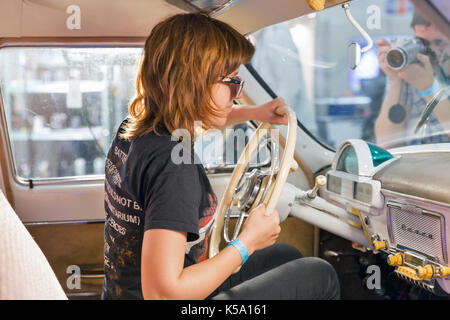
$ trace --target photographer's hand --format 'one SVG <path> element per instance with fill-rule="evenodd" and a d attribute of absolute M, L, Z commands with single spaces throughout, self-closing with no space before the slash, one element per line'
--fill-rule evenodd
<path fill-rule="evenodd" d="M 429 88 L 433 85 L 434 79 L 434 74 L 432 65 L 428 56 L 421 54 L 417 54 L 417 58 L 421 63 L 413 63 L 404 68 L 397 73 L 399 77 L 413 86 L 419 91 L 425 90 Z"/>
<path fill-rule="evenodd" d="M 397 72 L 389 67 L 388 62 L 387 64 L 386 57 L 387 53 L 391 47 L 388 41 L 384 39 L 380 39 L 376 41 L 376 42 L 378 49 L 378 58 L 381 69 L 382 69 L 386 76 L 388 78 L 392 81 L 393 80 L 399 80 L 398 77 Z"/>

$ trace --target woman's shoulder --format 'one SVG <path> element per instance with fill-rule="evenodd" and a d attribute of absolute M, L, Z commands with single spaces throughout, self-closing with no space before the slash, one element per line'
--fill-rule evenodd
<path fill-rule="evenodd" d="M 142 163 L 152 162 L 165 163 L 170 171 L 197 171 L 199 167 L 203 168 L 200 158 L 197 155 L 192 144 L 188 142 L 180 141 L 179 139 L 167 132 L 160 133 L 151 132 L 136 139 L 131 142 L 129 153 L 132 157 L 139 158 Z"/>
<path fill-rule="evenodd" d="M 133 145 L 137 148 L 141 148 L 145 150 L 152 151 L 158 151 L 165 152 L 174 147 L 177 143 L 170 134 L 166 132 L 158 133 L 151 131 L 151 132 L 132 140 L 131 143 Z"/>
<path fill-rule="evenodd" d="M 196 175 L 197 179 L 200 173 L 204 171 L 201 161 L 195 152 L 193 145 L 187 141 L 181 141 L 167 130 L 168 129 L 160 128 L 156 131 L 151 131 L 146 134 L 129 141 L 120 138 L 118 133 L 112 146 L 119 146 L 126 154 L 126 165 L 129 170 L 143 172 L 142 170 L 146 171 L 150 171 L 154 174 L 171 172 L 171 173 Z"/>

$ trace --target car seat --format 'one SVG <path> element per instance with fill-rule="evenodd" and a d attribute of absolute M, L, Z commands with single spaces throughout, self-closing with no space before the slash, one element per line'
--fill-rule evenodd
<path fill-rule="evenodd" d="M 45 256 L 23 224 L 3 194 L 0 189 L 0 300 L 67 300 L 67 297 Z"/>

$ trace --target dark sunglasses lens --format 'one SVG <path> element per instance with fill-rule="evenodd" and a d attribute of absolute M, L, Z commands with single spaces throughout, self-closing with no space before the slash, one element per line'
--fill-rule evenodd
<path fill-rule="evenodd" d="M 231 90 L 234 97 L 239 97 L 242 91 L 243 85 L 244 85 L 244 81 L 240 78 L 231 78 L 230 81 L 224 81 L 224 83 L 228 84 Z"/>
<path fill-rule="evenodd" d="M 244 82 L 242 79 L 241 82 L 239 86 L 238 85 L 238 90 L 236 94 L 236 97 L 239 98 L 242 92 L 244 84 Z"/>
<path fill-rule="evenodd" d="M 232 83 L 227 83 L 227 84 L 230 89 L 231 93 L 235 98 L 239 93 L 240 89 L 240 85 Z"/>

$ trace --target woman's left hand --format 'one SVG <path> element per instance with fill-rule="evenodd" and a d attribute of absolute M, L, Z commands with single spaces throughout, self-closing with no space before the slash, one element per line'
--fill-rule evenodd
<path fill-rule="evenodd" d="M 260 106 L 254 107 L 254 119 L 263 122 L 267 122 L 273 125 L 288 125 L 288 120 L 287 115 L 283 114 L 279 114 L 278 108 L 286 105 L 282 98 L 277 98 L 273 100 Z"/>

